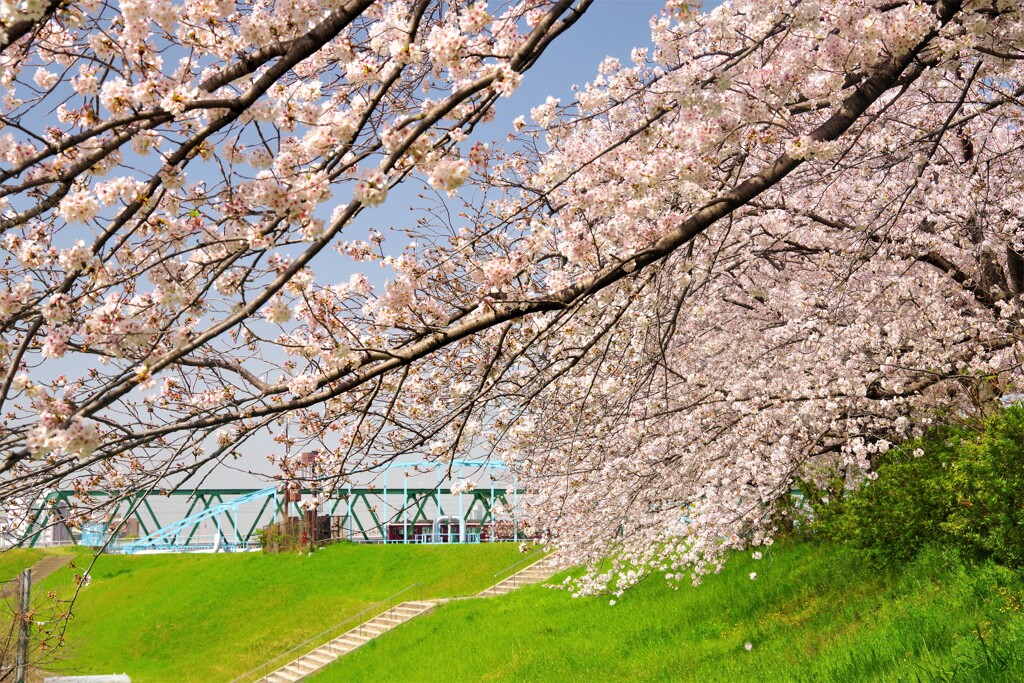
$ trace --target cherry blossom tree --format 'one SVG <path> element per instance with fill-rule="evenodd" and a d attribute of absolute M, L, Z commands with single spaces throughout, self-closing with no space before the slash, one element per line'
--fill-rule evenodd
<path fill-rule="evenodd" d="M 586 10 L 589 1 L 255 3 L 135 0 L 114 4 L 5 3 L 0 181 L 5 285 L 0 297 L 3 356 L 2 499 L 30 498 L 47 486 L 131 492 L 233 457 L 261 432 L 321 450 L 317 471 L 335 485 L 362 469 L 411 454 L 447 462 L 459 452 L 505 458 L 528 485 L 536 524 L 549 532 L 567 563 L 594 563 L 576 590 L 620 592 L 654 571 L 675 582 L 716 568 L 728 550 L 769 544 L 794 487 L 871 477 L 872 458 L 946 414 L 981 411 L 1018 385 L 1024 279 L 1020 220 L 1024 21 L 1018 4 L 1007 0 L 894 2 L 880 0 L 733 2 L 703 14 L 692 2 L 669 0 L 652 25 L 653 50 L 635 50 L 631 65 L 609 60 L 571 102 L 540 102 L 501 145 L 473 135 L 547 46 Z M 402 182 L 424 182 L 439 193 L 396 246 L 397 230 L 353 237 L 353 222 Z M 360 264 L 386 266 L 390 282 L 376 287 Z M 296 427 L 287 437 L 276 424 L 285 417 Z"/>
<path fill-rule="evenodd" d="M 1019 382 L 1022 269 L 1018 172 L 1013 158 L 1021 141 L 1020 10 L 1008 4 L 786 3 L 768 11 L 762 3 L 737 3 L 679 26 L 665 20 L 654 24 L 655 52 L 635 54 L 633 67 L 609 64 L 557 123 L 555 102 L 534 109 L 535 124 L 546 129 L 545 152 L 520 172 L 522 197 L 541 199 L 528 240 L 543 236 L 553 263 L 543 271 L 549 291 L 593 294 L 533 323 L 539 341 L 520 341 L 529 368 L 508 393 L 527 398 L 507 454 L 530 473 L 540 499 L 539 518 L 557 520 L 555 534 L 573 561 L 592 561 L 595 568 L 576 588 L 621 591 L 655 570 L 677 582 L 716 568 L 727 550 L 769 544 L 796 486 L 808 491 L 838 477 L 850 486 L 871 473 L 873 457 L 946 415 L 985 410 Z M 608 554 L 617 558 L 608 572 L 595 569 Z M 529 210 L 524 199 L 508 212 Z"/>

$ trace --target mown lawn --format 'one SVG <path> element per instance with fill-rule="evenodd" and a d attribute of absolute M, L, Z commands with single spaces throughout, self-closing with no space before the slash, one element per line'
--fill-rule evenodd
<path fill-rule="evenodd" d="M 1019 574 L 991 565 L 971 566 L 944 552 L 929 549 L 908 567 L 888 571 L 867 566 L 855 552 L 831 546 L 807 544 L 775 549 L 759 562 L 745 557 L 734 558 L 720 575 L 708 577 L 702 586 L 671 590 L 660 577 L 653 577 L 610 607 L 608 598 L 572 599 L 567 592 L 534 585 L 497 599 L 449 602 L 431 615 L 410 622 L 330 666 L 314 678 L 315 683 L 362 681 L 758 681 L 1024 681 L 1024 619 L 1021 614 L 1022 581 Z"/>
<path fill-rule="evenodd" d="M 91 584 L 81 591 L 68 628 L 66 647 L 49 669 L 66 675 L 128 672 L 133 683 L 194 681 L 198 682 L 227 681 L 413 583 L 421 584 L 402 597 L 411 598 L 449 596 L 474 594 L 491 584 L 494 573 L 519 560 L 518 547 L 508 544 L 453 546 L 363 546 L 340 544 L 319 551 L 310 556 L 294 554 L 265 555 L 257 553 L 187 555 L 101 556 L 91 571 Z M 36 590 L 58 590 L 66 596 L 73 588 L 73 570 L 62 569 L 43 582 Z M 78 564 L 83 567 L 90 558 L 82 555 Z"/>

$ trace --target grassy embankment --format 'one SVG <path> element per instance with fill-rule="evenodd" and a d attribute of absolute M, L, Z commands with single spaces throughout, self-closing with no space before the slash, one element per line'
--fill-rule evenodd
<path fill-rule="evenodd" d="M 702 586 L 671 590 L 659 576 L 650 579 L 610 607 L 608 598 L 571 599 L 569 593 L 533 585 L 498 599 L 459 601 L 442 606 L 433 614 L 410 622 L 330 666 L 314 678 L 315 683 L 362 681 L 628 681 L 1024 681 L 1024 618 L 1020 611 L 1024 586 L 1020 574 L 989 564 L 968 566 L 951 554 L 927 550 L 911 563 L 892 570 L 871 569 L 851 549 L 811 543 L 774 549 L 761 560 L 733 557 L 720 575 L 708 577 Z"/>
<path fill-rule="evenodd" d="M 23 569 L 32 567 L 35 563 L 47 556 L 55 555 L 65 557 L 70 561 L 82 554 L 82 549 L 71 546 L 60 546 L 49 548 L 22 548 L 7 550 L 0 554 L 0 583 L 15 579 Z"/>
<path fill-rule="evenodd" d="M 227 681 L 413 583 L 421 583 L 423 598 L 472 594 L 490 585 L 494 573 L 519 559 L 517 548 L 509 544 L 462 546 L 357 546 L 344 544 L 324 549 L 310 556 L 289 554 L 101 556 L 91 571 L 91 584 L 81 592 L 68 629 L 66 650 L 49 669 L 66 674 L 128 673 L 136 683 Z M 72 588 L 73 570 L 62 569 L 35 587 L 38 592 L 57 589 L 66 595 Z M 402 597 L 418 599 L 419 587 Z M 77 563 L 83 567 L 91 557 L 83 554 Z"/>
<path fill-rule="evenodd" d="M 0 584 L 13 579 L 24 569 L 30 567 L 45 556 L 47 551 L 34 548 L 28 548 L 24 549 L 13 549 L 0 553 Z"/>

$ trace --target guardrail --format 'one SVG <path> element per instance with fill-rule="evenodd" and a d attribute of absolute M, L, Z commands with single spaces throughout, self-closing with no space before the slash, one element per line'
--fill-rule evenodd
<path fill-rule="evenodd" d="M 397 604 L 404 602 L 406 598 L 395 601 L 399 596 L 407 593 L 415 588 L 419 587 L 419 600 L 422 600 L 422 584 L 414 583 L 335 625 L 269 660 L 262 665 L 251 670 L 234 679 L 229 683 L 240 683 L 248 680 L 257 681 L 273 672 L 302 655 L 312 651 L 353 628 L 349 627 L 339 632 L 341 628 L 362 617 L 360 627 L 373 618 L 389 611 Z M 372 616 L 365 616 L 375 611 Z M 386 604 L 386 608 L 380 609 Z"/>
<path fill-rule="evenodd" d="M 106 547 L 105 552 L 112 554 L 126 554 L 130 555 L 143 553 L 197 552 L 202 553 L 215 552 L 249 552 L 260 550 L 262 546 L 258 540 L 245 541 L 225 540 L 221 536 L 221 542 L 217 543 L 217 535 L 213 534 L 197 535 L 191 538 L 187 545 L 172 543 L 151 543 L 144 546 L 139 546 L 136 539 L 116 539 L 109 542 Z"/>
<path fill-rule="evenodd" d="M 528 566 L 539 561 L 549 554 L 545 548 L 538 548 L 526 556 L 515 563 L 507 567 L 494 574 L 492 588 L 496 588 L 499 581 L 498 577 L 501 576 L 518 567 L 525 564 Z M 517 587 L 517 581 L 513 578 L 513 586 Z M 511 575 L 514 577 L 519 572 L 515 572 Z"/>

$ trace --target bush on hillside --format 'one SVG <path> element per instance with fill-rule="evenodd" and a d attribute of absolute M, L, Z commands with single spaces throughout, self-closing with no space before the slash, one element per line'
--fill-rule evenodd
<path fill-rule="evenodd" d="M 818 527 L 829 537 L 865 550 L 871 558 L 884 563 L 910 560 L 922 546 L 941 541 L 945 534 L 942 525 L 953 510 L 953 498 L 948 481 L 948 475 L 962 437 L 958 431 L 945 429 L 894 448 L 884 455 L 877 468 L 878 479 L 865 482 L 858 490 L 827 506 L 819 506 Z"/>
<path fill-rule="evenodd" d="M 1024 408 L 1014 407 L 1005 410 L 987 422 L 985 431 L 977 438 L 964 442 L 958 450 L 956 463 L 947 477 L 954 500 L 953 508 L 943 523 L 944 530 L 961 548 L 981 557 L 990 557 L 998 563 L 1013 567 L 1024 567 Z"/>
<path fill-rule="evenodd" d="M 877 479 L 868 482 L 836 504 L 817 506 L 817 529 L 826 536 L 864 549 L 871 558 L 880 562 L 903 562 L 914 556 L 920 548 L 930 544 L 950 545 L 975 558 L 989 558 L 1009 567 L 1024 567 L 1024 408 L 1015 406 L 1002 410 L 973 429 L 945 427 L 890 450 L 877 465 Z"/>

